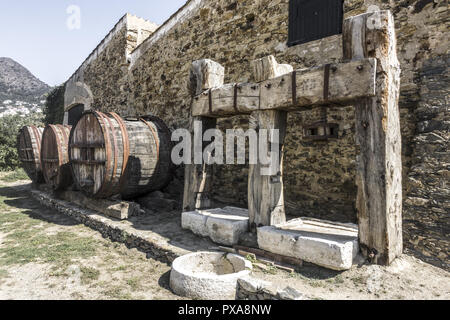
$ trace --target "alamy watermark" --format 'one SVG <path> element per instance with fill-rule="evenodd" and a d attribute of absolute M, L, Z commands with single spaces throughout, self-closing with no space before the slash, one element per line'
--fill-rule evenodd
<path fill-rule="evenodd" d="M 79 6 L 75 5 L 71 5 L 67 7 L 66 12 L 69 15 L 66 21 L 66 25 L 69 30 L 77 30 L 81 29 L 81 9 Z"/>
<path fill-rule="evenodd" d="M 241 165 L 246 164 L 246 143 L 248 140 L 248 164 L 253 165 L 260 165 L 261 175 L 271 176 L 280 174 L 280 137 L 278 129 L 260 129 L 257 131 L 249 128 L 246 132 L 242 129 L 228 129 L 224 135 L 220 129 L 210 129 L 203 132 L 202 121 L 194 121 L 193 136 L 188 129 L 178 129 L 173 132 L 172 137 L 172 142 L 178 142 L 172 150 L 171 160 L 175 165 L 188 164 L 203 165 L 201 164 L 212 165 L 232 165 L 236 164 Z"/>

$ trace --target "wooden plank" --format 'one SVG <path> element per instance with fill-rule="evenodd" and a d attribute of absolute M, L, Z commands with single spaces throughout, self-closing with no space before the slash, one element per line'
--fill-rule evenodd
<path fill-rule="evenodd" d="M 271 175 L 267 175 L 263 174 L 262 169 L 267 166 L 262 165 L 260 160 L 257 164 L 251 164 L 249 167 L 248 201 L 250 224 L 250 228 L 252 232 L 256 233 L 256 229 L 261 226 L 269 226 L 284 223 L 286 220 L 284 202 L 283 173 L 283 153 L 284 141 L 286 133 L 287 113 L 283 111 L 273 110 L 268 111 L 257 111 L 252 113 L 250 117 L 250 129 L 254 129 L 258 132 L 262 129 L 270 130 L 275 129 L 279 129 L 279 172 L 275 172 Z M 258 144 L 258 152 L 260 147 L 260 141 Z M 261 138 L 262 137 L 258 137 L 258 142 Z"/>
<path fill-rule="evenodd" d="M 365 98 L 355 104 L 356 112 L 356 142 L 359 147 L 360 153 L 357 159 L 357 204 L 360 244 L 363 254 L 375 263 L 383 265 L 388 265 L 398 256 L 402 254 L 402 184 L 401 137 L 398 101 L 399 97 L 400 67 L 396 52 L 396 41 L 394 19 L 389 11 L 381 11 L 355 16 L 345 21 L 343 37 L 344 41 L 344 58 L 350 60 L 358 60 L 368 57 L 375 58 L 377 62 L 376 95 L 372 98 Z"/>
<path fill-rule="evenodd" d="M 331 64 L 305 69 L 301 69 L 270 79 L 265 80 L 257 84 L 238 84 L 242 91 L 238 91 L 235 98 L 234 83 L 206 91 L 194 97 L 192 111 L 192 116 L 222 117 L 248 113 L 257 110 L 259 104 L 259 110 L 280 110 L 293 111 L 307 107 L 335 104 L 340 105 L 349 105 L 362 98 L 375 96 L 375 83 L 377 64 L 377 60 L 373 58 L 363 58 L 345 63 Z M 260 88 L 258 102 L 258 95 L 253 88 Z M 267 72 L 268 75 L 275 72 Z"/>

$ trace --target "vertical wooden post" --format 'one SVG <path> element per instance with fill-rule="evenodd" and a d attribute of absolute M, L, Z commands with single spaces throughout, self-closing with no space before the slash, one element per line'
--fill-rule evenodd
<path fill-rule="evenodd" d="M 267 166 L 261 164 L 260 159 L 258 160 L 258 164 L 251 164 L 249 169 L 248 200 L 250 227 L 251 231 L 255 233 L 258 227 L 263 226 L 270 226 L 286 222 L 284 199 L 283 174 L 283 157 L 284 141 L 286 133 L 287 114 L 285 111 L 272 110 L 268 111 L 256 111 L 251 114 L 249 127 L 258 133 L 258 159 L 259 158 L 260 140 L 259 131 L 264 128 L 269 134 L 271 129 L 279 129 L 279 142 L 278 146 L 279 150 L 279 171 L 268 175 L 263 174 L 262 169 Z M 259 82 L 280 76 L 286 73 L 292 72 L 293 68 L 288 65 L 279 65 L 273 57 L 269 56 L 252 62 L 254 77 Z M 268 149 L 270 152 L 270 142 Z"/>
<path fill-rule="evenodd" d="M 252 113 L 250 117 L 250 129 L 255 130 L 258 134 L 258 155 L 260 150 L 259 139 L 260 141 L 259 130 L 266 129 L 270 134 L 270 130 L 275 129 L 279 129 L 279 172 L 274 172 L 270 175 L 263 175 L 262 169 L 268 165 L 262 165 L 258 158 L 258 165 L 251 164 L 249 170 L 248 201 L 250 224 L 251 231 L 256 232 L 257 227 L 274 225 L 286 222 L 284 199 L 283 170 L 283 156 L 284 142 L 286 131 L 287 113 L 284 111 L 270 110 L 272 111 L 257 111 Z M 270 144 L 268 150 L 270 150 Z"/>
<path fill-rule="evenodd" d="M 390 11 L 381 11 L 359 15 L 345 21 L 343 35 L 345 59 L 356 60 L 367 57 L 377 58 L 376 97 L 364 99 L 355 105 L 356 111 L 356 142 L 359 149 L 356 178 L 358 188 L 357 199 L 360 244 L 362 252 L 374 263 L 382 265 L 388 265 L 398 256 L 402 254 L 402 188 L 401 135 L 398 103 L 399 97 L 400 75 L 400 68 L 396 52 L 396 39 L 394 21 Z"/>
<path fill-rule="evenodd" d="M 210 195 L 213 181 L 213 166 L 204 163 L 196 165 L 195 158 L 203 157 L 203 151 L 207 145 L 203 141 L 203 135 L 206 130 L 216 128 L 216 119 L 205 117 L 191 117 L 189 125 L 192 143 L 191 164 L 185 165 L 185 181 L 183 203 L 183 211 L 185 212 L 200 209 L 207 209 L 211 207 L 211 199 Z M 224 68 L 219 64 L 211 60 L 205 59 L 193 62 L 189 76 L 188 89 L 192 97 L 192 99 L 206 90 L 223 85 L 224 81 Z M 202 141 L 202 144 L 196 144 L 196 141 Z M 197 125 L 198 131 L 194 130 Z"/>

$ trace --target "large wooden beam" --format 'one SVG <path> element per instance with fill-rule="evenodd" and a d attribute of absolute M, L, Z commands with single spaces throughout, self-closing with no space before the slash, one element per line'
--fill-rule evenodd
<path fill-rule="evenodd" d="M 402 255 L 402 187 L 401 136 L 398 104 L 400 80 L 400 67 L 396 52 L 396 41 L 394 21 L 390 11 L 382 11 L 359 15 L 346 20 L 344 26 L 343 36 L 344 46 L 344 58 L 352 61 L 367 58 L 375 58 L 377 62 L 376 97 L 362 99 L 355 104 L 356 114 L 356 142 L 359 147 L 360 153 L 357 159 L 357 206 L 359 225 L 359 235 L 362 252 L 375 263 L 388 266 L 397 256 Z"/>
<path fill-rule="evenodd" d="M 278 65 L 274 59 L 269 59 L 264 63 L 253 63 L 255 72 L 259 75 L 254 77 L 260 80 L 264 76 L 277 75 L 273 78 L 266 79 L 258 83 L 252 83 L 230 84 L 205 91 L 201 94 L 194 97 L 192 112 L 192 116 L 223 117 L 250 113 L 257 110 L 275 110 L 294 111 L 305 107 L 334 104 L 347 105 L 351 104 L 358 99 L 375 96 L 376 60 L 371 58 L 367 59 L 362 58 L 360 60 L 305 69 L 301 69 L 290 72 L 286 65 Z M 264 71 L 263 66 L 271 71 Z"/>
<path fill-rule="evenodd" d="M 199 209 L 207 209 L 211 207 L 211 192 L 213 180 L 213 166 L 205 164 L 203 160 L 203 152 L 207 144 L 203 142 L 203 135 L 205 131 L 216 128 L 216 119 L 202 116 L 191 116 L 189 125 L 191 136 L 192 145 L 191 156 L 191 164 L 185 164 L 185 181 L 183 203 L 183 211 L 193 211 Z M 213 88 L 223 86 L 224 78 L 224 68 L 219 64 L 211 60 L 204 59 L 202 60 L 194 61 L 192 65 L 189 77 L 188 88 L 193 98 L 198 95 Z M 196 161 L 200 156 L 203 161 Z M 201 144 L 194 143 L 202 140 Z M 195 130 L 198 125 L 200 130 Z M 197 138 L 196 134 L 201 136 Z"/>
<path fill-rule="evenodd" d="M 271 110 L 267 111 L 257 111 L 252 113 L 250 117 L 250 128 L 259 132 L 262 128 L 269 131 L 275 129 L 279 130 L 279 144 L 273 146 L 279 148 L 278 171 L 268 174 L 263 172 L 264 168 L 268 169 L 268 165 L 263 165 L 259 160 L 257 164 L 250 164 L 249 169 L 248 198 L 248 202 L 250 226 L 252 232 L 256 232 L 257 228 L 263 226 L 270 226 L 280 224 L 286 222 L 284 198 L 283 171 L 283 157 L 284 141 L 286 133 L 287 117 L 287 112 L 276 110 Z M 260 151 L 260 143 L 261 135 L 258 138 L 258 154 Z M 270 141 L 263 141 L 269 145 L 268 149 L 270 152 Z"/>
<path fill-rule="evenodd" d="M 250 119 L 249 128 L 255 130 L 258 134 L 258 163 L 249 165 L 248 199 L 250 230 L 255 233 L 258 227 L 275 225 L 286 222 L 284 199 L 283 174 L 283 152 L 287 121 L 287 112 L 278 110 L 260 110 L 252 112 Z M 269 59 L 264 63 L 258 61 L 254 64 L 254 75 L 261 80 L 267 80 L 273 76 L 278 76 L 286 69 L 277 67 L 279 66 L 274 59 Z M 273 158 L 271 164 L 263 164 L 260 157 L 263 156 L 260 149 L 263 142 L 267 147 L 266 150 L 270 154 L 272 148 L 278 148 L 278 158 Z M 278 130 L 278 141 L 274 141 L 271 137 L 273 130 Z M 267 136 L 259 134 L 261 130 L 266 130 Z M 267 170 L 270 165 L 272 165 L 272 170 Z"/>

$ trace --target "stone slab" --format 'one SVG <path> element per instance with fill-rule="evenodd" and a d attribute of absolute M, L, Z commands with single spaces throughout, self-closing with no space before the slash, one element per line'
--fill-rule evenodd
<path fill-rule="evenodd" d="M 335 270 L 347 270 L 352 267 L 354 258 L 356 257 L 359 251 L 358 236 L 358 226 L 353 224 L 344 224 L 308 218 L 295 219 L 281 225 L 258 228 L 257 233 L 259 247 L 264 250 L 274 253 L 300 259 L 327 268 Z"/>
<path fill-rule="evenodd" d="M 248 231 L 249 225 L 248 210 L 234 207 L 226 207 L 222 208 L 205 210 L 199 210 L 188 212 L 184 212 L 182 215 L 182 228 L 190 230 L 195 234 L 205 237 L 209 237 L 214 243 L 231 246 L 238 244 L 240 235 Z"/>

